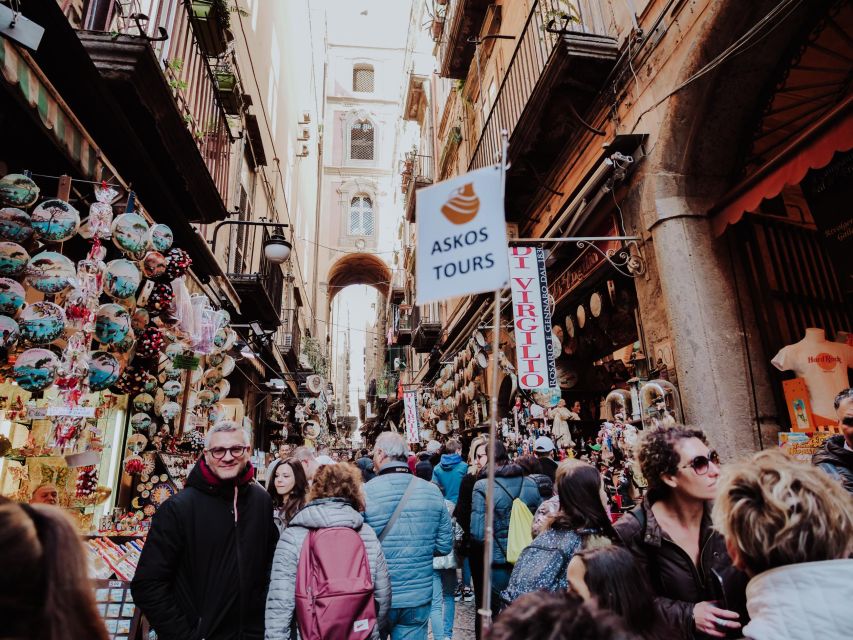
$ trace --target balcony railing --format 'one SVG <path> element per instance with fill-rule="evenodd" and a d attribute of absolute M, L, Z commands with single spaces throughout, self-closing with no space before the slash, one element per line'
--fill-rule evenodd
<path fill-rule="evenodd" d="M 439 308 L 438 304 L 432 304 L 415 306 L 412 313 L 412 322 L 413 330 L 412 345 L 417 352 L 424 352 L 429 351 L 432 347 L 440 339 L 442 327 Z"/>
<path fill-rule="evenodd" d="M 241 315 L 244 321 L 258 320 L 264 326 L 278 327 L 281 322 L 281 314 L 284 285 L 284 276 L 280 265 L 274 264 L 263 257 L 263 249 L 269 237 L 268 229 L 261 227 L 245 227 L 236 226 L 232 228 L 228 250 L 226 274 L 242 300 Z"/>
<path fill-rule="evenodd" d="M 415 211 L 415 193 L 419 188 L 430 185 L 434 182 L 434 164 L 432 156 L 418 155 L 412 156 L 412 167 L 410 176 L 405 193 L 405 199 L 407 219 L 411 222 L 414 221 Z"/>
<path fill-rule="evenodd" d="M 207 59 L 200 47 L 198 34 L 194 32 L 191 17 L 193 3 L 182 0 L 92 0 L 89 4 L 83 26 L 87 30 L 143 37 L 148 40 L 172 91 L 179 111 L 193 137 L 224 202 L 228 202 L 229 165 L 231 137 L 213 69 L 217 66 L 217 59 Z"/>
<path fill-rule="evenodd" d="M 477 36 L 488 8 L 493 0 L 448 0 L 444 10 L 443 24 L 440 32 L 439 73 L 442 77 L 461 79 L 465 76 L 475 51 L 475 45 L 468 40 Z"/>
<path fill-rule="evenodd" d="M 481 168 L 497 161 L 501 148 L 501 130 L 506 129 L 511 137 L 552 57 L 568 36 L 572 35 L 603 38 L 609 42 L 613 41 L 603 9 L 606 3 L 599 0 L 534 0 L 533 4 L 493 104 L 489 112 L 469 164 L 469 170 Z"/>
<path fill-rule="evenodd" d="M 298 359 L 301 347 L 301 328 L 299 325 L 298 309 L 284 309 L 281 314 L 281 319 L 282 323 L 278 330 L 276 342 L 281 355 L 289 365 L 294 366 Z"/>

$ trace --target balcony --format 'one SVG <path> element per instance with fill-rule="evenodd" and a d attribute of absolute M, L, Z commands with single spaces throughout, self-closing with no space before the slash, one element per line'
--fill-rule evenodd
<path fill-rule="evenodd" d="M 298 362 L 301 351 L 301 341 L 302 329 L 299 323 L 299 318 L 298 309 L 284 309 L 281 314 L 281 325 L 278 330 L 276 343 L 280 354 L 291 371 L 296 371 L 298 368 Z"/>
<path fill-rule="evenodd" d="M 271 263 L 263 257 L 263 247 L 269 236 L 267 229 L 262 227 L 241 227 L 236 225 L 231 228 L 227 253 L 227 264 L 226 275 L 242 301 L 241 308 L 242 312 L 236 322 L 244 324 L 257 322 L 266 329 L 277 329 L 282 322 L 281 314 L 284 285 L 284 276 L 280 265 Z"/>
<path fill-rule="evenodd" d="M 413 310 L 412 317 L 413 334 L 411 343 L 416 352 L 420 353 L 429 352 L 435 344 L 439 341 L 442 331 L 442 327 L 438 305 L 434 303 L 426 305 L 416 305 Z"/>
<path fill-rule="evenodd" d="M 434 180 L 434 167 L 433 158 L 430 156 L 412 154 L 406 161 L 410 167 L 410 173 L 407 180 L 403 179 L 406 186 L 405 193 L 406 219 L 410 222 L 415 222 L 415 192 L 422 187 L 431 185 Z"/>
<path fill-rule="evenodd" d="M 489 6 L 493 0 L 448 0 L 441 36 L 439 58 L 439 75 L 447 78 L 462 79 L 466 77 L 471 62 L 475 52 L 475 45 L 468 40 L 478 36 Z"/>
<path fill-rule="evenodd" d="M 227 217 L 230 149 L 236 134 L 230 130 L 227 113 L 240 113 L 239 81 L 227 57 L 216 59 L 207 57 L 213 52 L 223 50 L 227 32 L 216 11 L 206 14 L 210 19 L 200 17 L 203 7 L 217 6 L 205 0 L 150 0 L 144 3 L 133 0 L 98 0 L 89 3 L 79 38 L 96 67 L 123 116 L 131 126 L 132 138 L 114 134 L 103 144 L 119 166 L 125 162 L 133 170 L 123 170 L 134 177 L 134 185 L 141 194 L 169 189 L 181 202 L 180 208 L 191 222 L 209 223 Z"/>
<path fill-rule="evenodd" d="M 404 299 L 406 283 L 405 276 L 405 271 L 398 269 L 393 272 L 391 281 L 390 296 L 390 303 L 393 305 L 397 305 Z"/>
<path fill-rule="evenodd" d="M 400 314 L 395 333 L 397 345 L 404 346 L 410 345 L 412 341 L 412 315 L 410 311 L 401 307 Z"/>
<path fill-rule="evenodd" d="M 516 222 L 527 217 L 526 212 L 539 187 L 573 136 L 584 126 L 583 116 L 601 90 L 617 59 L 618 43 L 604 10 L 606 3 L 595 0 L 534 0 L 533 4 L 495 99 L 487 116 L 470 161 L 469 170 L 479 169 L 495 162 L 501 148 L 501 130 L 506 129 L 509 133 L 511 168 L 507 175 L 506 197 L 509 220 Z"/>

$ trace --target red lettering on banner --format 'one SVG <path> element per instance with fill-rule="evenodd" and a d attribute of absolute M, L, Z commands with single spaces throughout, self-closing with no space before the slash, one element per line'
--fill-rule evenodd
<path fill-rule="evenodd" d="M 529 351 L 530 347 L 529 345 L 522 345 L 522 360 L 535 359 L 539 359 L 543 356 L 539 355 L 530 355 Z"/>
<path fill-rule="evenodd" d="M 521 384 L 528 388 L 539 388 L 544 386 L 544 378 L 538 374 L 526 373 L 521 376 Z"/>
<path fill-rule="evenodd" d="M 533 280 L 533 278 L 527 278 L 526 281 L 526 285 L 525 283 L 525 279 L 519 278 L 513 278 L 513 280 L 517 283 L 518 283 L 521 288 L 527 290 L 530 284 Z"/>
<path fill-rule="evenodd" d="M 515 325 L 518 330 L 522 332 L 534 332 L 538 330 L 538 325 L 535 318 L 524 317 L 516 318 Z"/>
<path fill-rule="evenodd" d="M 520 317 L 535 317 L 535 305 L 531 303 L 529 304 L 516 304 L 516 315 Z"/>

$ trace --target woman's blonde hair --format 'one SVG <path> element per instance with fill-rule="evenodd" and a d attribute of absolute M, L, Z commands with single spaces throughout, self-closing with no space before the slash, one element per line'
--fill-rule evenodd
<path fill-rule="evenodd" d="M 362 485 L 362 475 L 359 468 L 346 462 L 340 462 L 335 464 L 322 465 L 315 474 L 308 495 L 308 502 L 324 498 L 342 498 L 348 500 L 356 511 L 365 511 L 365 500 Z"/>
<path fill-rule="evenodd" d="M 476 449 L 482 445 L 488 443 L 488 438 L 485 436 L 478 436 L 473 438 L 471 442 L 468 454 L 468 473 L 474 475 L 478 473 L 476 466 Z"/>
<path fill-rule="evenodd" d="M 745 567 L 753 575 L 778 567 L 796 563 L 846 558 L 853 552 L 853 499 L 840 485 L 819 469 L 793 460 L 777 449 L 757 453 L 750 461 L 724 466 L 718 488 L 719 493 L 713 509 L 714 526 L 737 551 Z"/>

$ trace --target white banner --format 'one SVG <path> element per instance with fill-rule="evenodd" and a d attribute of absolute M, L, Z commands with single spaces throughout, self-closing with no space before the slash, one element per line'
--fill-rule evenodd
<path fill-rule="evenodd" d="M 406 429 L 407 443 L 416 443 L 420 441 L 418 420 L 417 401 L 417 391 L 407 391 L 403 393 L 404 411 Z"/>
<path fill-rule="evenodd" d="M 544 252 L 542 248 L 524 247 L 513 247 L 509 249 L 510 279 L 512 293 L 513 323 L 516 346 L 518 380 L 520 387 L 526 389 L 557 388 L 557 379 L 552 338 L 552 323 Z"/>
<path fill-rule="evenodd" d="M 508 280 L 508 266 L 505 258 L 507 243 L 503 192 L 499 167 L 491 166 L 416 191 L 417 240 L 416 249 L 416 270 L 417 304 L 501 289 Z"/>

